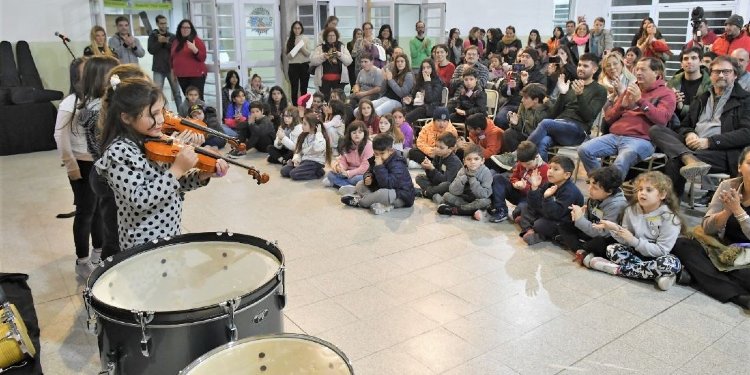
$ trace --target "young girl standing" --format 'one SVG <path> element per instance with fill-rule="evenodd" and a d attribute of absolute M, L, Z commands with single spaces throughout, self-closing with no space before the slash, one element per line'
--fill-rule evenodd
<path fill-rule="evenodd" d="M 289 177 L 294 180 L 308 180 L 317 179 L 323 177 L 325 173 L 324 168 L 326 164 L 330 164 L 331 158 L 331 151 L 329 138 L 326 136 L 323 124 L 314 114 L 307 114 L 303 121 L 302 132 L 298 138 L 293 157 L 281 170 L 281 177 Z"/>
<path fill-rule="evenodd" d="M 394 140 L 392 148 L 399 151 L 403 152 L 404 148 L 404 137 L 391 114 L 386 114 L 381 116 L 379 122 L 379 133 L 386 133 L 391 135 Z"/>
<path fill-rule="evenodd" d="M 102 114 L 102 156 L 94 165 L 113 190 L 118 209 L 118 228 L 120 244 L 124 250 L 156 239 L 180 234 L 183 193 L 207 184 L 211 174 L 193 169 L 197 161 L 197 155 L 191 146 L 182 147 L 172 164 L 151 161 L 146 158 L 144 144 L 147 138 L 162 137 L 161 128 L 164 121 L 163 112 L 165 100 L 161 91 L 148 79 L 130 78 L 119 81 L 118 77 L 113 76 L 106 94 L 107 108 Z M 228 171 L 228 164 L 223 160 L 217 160 L 215 176 L 223 176 Z"/>
<path fill-rule="evenodd" d="M 373 152 L 372 143 L 369 139 L 369 133 L 366 126 L 363 122 L 354 120 L 349 126 L 339 147 L 339 156 L 337 160 L 332 163 L 332 169 L 323 181 L 324 186 L 331 186 L 337 188 L 348 186 L 354 186 L 363 179 L 363 174 L 369 169 L 369 164 L 368 159 L 374 155 Z M 344 195 L 345 190 L 338 190 Z"/>
<path fill-rule="evenodd" d="M 267 161 L 272 163 L 285 165 L 289 159 L 293 156 L 298 137 L 302 132 L 302 124 L 300 120 L 298 108 L 289 106 L 284 112 L 282 118 L 282 123 L 277 132 L 273 145 L 269 146 L 267 150 L 269 155 Z"/>
<path fill-rule="evenodd" d="M 599 229 L 607 229 L 617 243 L 607 246 L 606 251 L 607 259 L 590 254 L 584 260 L 584 265 L 611 274 L 640 279 L 654 279 L 661 290 L 667 290 L 675 283 L 677 273 L 681 270 L 681 264 L 678 258 L 671 254 L 672 249 L 684 226 L 679 216 L 679 200 L 674 193 L 671 180 L 661 172 L 649 172 L 639 175 L 636 181 L 637 191 L 634 199 L 624 212 L 621 225 L 608 220 L 602 220 L 593 227 Z"/>

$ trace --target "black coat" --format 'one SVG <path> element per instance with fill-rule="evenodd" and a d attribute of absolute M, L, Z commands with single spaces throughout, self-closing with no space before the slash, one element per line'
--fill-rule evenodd
<path fill-rule="evenodd" d="M 147 47 L 149 53 L 153 55 L 152 70 L 163 74 L 169 74 L 171 71 L 170 59 L 171 45 L 175 38 L 175 35 L 168 31 L 165 35 L 169 38 L 167 43 L 159 43 L 158 38 L 160 34 L 156 28 L 149 35 Z"/>
<path fill-rule="evenodd" d="M 429 82 L 424 82 L 420 85 L 421 77 L 412 89 L 411 97 L 415 98 L 417 92 L 424 90 L 424 104 L 426 112 L 426 116 L 431 117 L 433 112 L 434 108 L 441 106 L 442 100 L 443 83 L 439 78 L 433 79 Z"/>
<path fill-rule="evenodd" d="M 448 108 L 451 113 L 455 112 L 456 109 L 461 109 L 466 112 L 465 116 L 467 117 L 476 113 L 487 113 L 487 96 L 485 90 L 478 86 L 476 88 L 470 97 L 464 95 L 465 91 L 464 86 L 461 86 L 456 92 L 454 98 L 449 101 Z"/>

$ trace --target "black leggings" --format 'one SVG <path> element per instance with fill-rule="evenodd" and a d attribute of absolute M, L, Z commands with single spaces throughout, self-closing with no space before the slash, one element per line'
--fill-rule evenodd
<path fill-rule="evenodd" d="M 740 269 L 727 272 L 722 272 L 717 269 L 706 254 L 701 244 L 695 240 L 684 238 L 678 238 L 672 250 L 672 254 L 678 257 L 683 266 L 691 275 L 693 286 L 702 291 L 709 296 L 714 298 L 723 303 L 732 300 L 741 295 L 750 295 L 750 269 Z"/>
<path fill-rule="evenodd" d="M 102 259 L 105 259 L 118 253 L 120 249 L 119 244 L 117 217 L 117 207 L 113 192 L 104 178 L 98 174 L 96 168 L 91 168 L 90 181 L 92 189 L 97 197 L 98 207 L 102 223 Z"/>
<path fill-rule="evenodd" d="M 93 162 L 77 160 L 81 175 L 81 179 L 69 181 L 74 194 L 74 202 L 76 209 L 73 225 L 73 234 L 77 258 L 84 258 L 89 256 L 89 237 L 94 248 L 102 248 L 102 226 L 98 208 L 97 207 L 97 198 L 93 190 L 89 181 L 91 171 L 93 167 Z"/>
<path fill-rule="evenodd" d="M 293 105 L 296 106 L 299 96 L 306 94 L 309 83 L 310 74 L 309 71 L 309 63 L 297 63 L 295 64 L 289 64 L 288 71 L 291 89 L 291 97 Z"/>

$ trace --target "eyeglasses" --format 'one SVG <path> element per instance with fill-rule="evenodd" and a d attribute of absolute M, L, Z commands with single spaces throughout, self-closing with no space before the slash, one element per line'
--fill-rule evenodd
<path fill-rule="evenodd" d="M 722 74 L 726 76 L 731 74 L 735 71 L 732 69 L 712 69 L 710 73 L 714 75 L 718 75 Z"/>

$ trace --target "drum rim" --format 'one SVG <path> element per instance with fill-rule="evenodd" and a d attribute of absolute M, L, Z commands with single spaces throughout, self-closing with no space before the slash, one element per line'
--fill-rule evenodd
<path fill-rule="evenodd" d="M 203 232 L 183 234 L 153 241 L 120 252 L 106 260 L 102 259 L 104 265 L 96 268 L 87 279 L 85 293 L 90 300 L 91 307 L 97 315 L 108 320 L 129 325 L 139 325 L 134 316 L 134 311 L 113 306 L 97 298 L 92 292 L 93 286 L 104 273 L 113 267 L 135 255 L 173 245 L 194 242 L 229 242 L 252 245 L 260 248 L 266 251 L 276 258 L 280 263 L 277 273 L 265 283 L 253 290 L 235 297 L 241 299 L 236 311 L 238 312 L 252 306 L 266 297 L 283 282 L 285 263 L 284 255 L 275 243 L 255 236 L 224 231 L 226 232 Z M 151 327 L 161 326 L 170 327 L 214 320 L 227 315 L 217 304 L 190 309 L 167 311 L 157 311 L 153 313 L 153 321 L 147 325 Z"/>
<path fill-rule="evenodd" d="M 180 375 L 186 375 L 211 357 L 225 350 L 254 341 L 260 341 L 273 338 L 292 339 L 300 339 L 314 342 L 327 347 L 333 351 L 343 359 L 349 370 L 350 374 L 354 375 L 354 370 L 348 357 L 335 345 L 327 341 L 317 337 L 304 334 L 292 333 L 283 333 L 279 334 L 275 334 L 258 336 L 253 336 L 224 344 L 213 349 L 197 358 L 177 374 Z"/>

